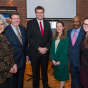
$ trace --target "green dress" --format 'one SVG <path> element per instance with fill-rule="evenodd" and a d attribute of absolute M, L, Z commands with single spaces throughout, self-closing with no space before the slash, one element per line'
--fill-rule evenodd
<path fill-rule="evenodd" d="M 56 65 L 56 67 L 54 64 L 54 75 L 55 79 L 56 79 L 60 81 L 64 81 L 69 80 L 69 76 L 68 63 L 68 54 L 67 56 L 68 49 L 69 39 L 67 36 L 65 39 L 61 40 L 60 41 L 58 44 L 56 51 L 55 53 L 55 40 L 52 40 L 52 42 L 50 50 L 50 60 L 53 60 L 61 62 L 60 63 L 60 65 Z"/>

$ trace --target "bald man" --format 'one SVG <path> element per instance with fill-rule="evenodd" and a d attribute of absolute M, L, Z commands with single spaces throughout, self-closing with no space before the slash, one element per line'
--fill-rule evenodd
<path fill-rule="evenodd" d="M 85 34 L 83 28 L 81 26 L 81 21 L 80 17 L 76 16 L 73 18 L 73 28 L 67 31 L 67 35 L 69 36 L 69 62 L 70 66 L 71 78 L 71 88 L 77 88 L 78 85 L 78 88 L 82 88 L 81 84 L 80 83 L 80 72 L 81 68 L 80 63 L 80 44 L 82 41 L 83 35 Z"/>

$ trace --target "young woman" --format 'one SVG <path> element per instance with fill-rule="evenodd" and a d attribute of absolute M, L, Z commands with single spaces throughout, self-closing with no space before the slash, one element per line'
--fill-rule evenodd
<path fill-rule="evenodd" d="M 83 26 L 83 30 L 84 28 L 85 33 L 81 46 L 81 56 L 82 54 L 81 59 L 81 70 L 80 77 L 80 81 L 83 87 L 84 88 L 88 88 L 88 17 L 84 19 Z"/>
<path fill-rule="evenodd" d="M 69 39 L 66 34 L 66 30 L 64 28 L 64 23 L 62 21 L 58 21 L 56 24 L 56 28 L 55 33 L 54 33 L 52 42 L 50 50 L 50 59 L 52 60 L 54 67 L 54 75 L 55 79 L 56 79 L 61 82 L 59 82 L 60 84 L 60 88 L 64 88 L 63 87 L 66 80 L 69 80 L 69 76 L 68 63 L 68 54 L 67 56 L 68 49 Z"/>

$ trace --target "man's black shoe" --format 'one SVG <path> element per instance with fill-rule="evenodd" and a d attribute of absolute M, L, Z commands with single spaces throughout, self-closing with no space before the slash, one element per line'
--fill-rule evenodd
<path fill-rule="evenodd" d="M 43 88 L 52 88 L 49 86 L 45 87 Z"/>

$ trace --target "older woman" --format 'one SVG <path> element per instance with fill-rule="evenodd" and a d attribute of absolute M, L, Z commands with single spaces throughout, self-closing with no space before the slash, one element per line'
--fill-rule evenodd
<path fill-rule="evenodd" d="M 54 75 L 55 79 L 56 79 L 61 82 L 59 82 L 60 84 L 60 88 L 63 88 L 64 84 L 66 80 L 69 80 L 69 76 L 68 63 L 68 54 L 67 56 L 68 48 L 69 39 L 66 35 L 66 30 L 64 28 L 64 23 L 62 21 L 58 21 L 56 24 L 56 28 L 55 32 L 53 36 L 52 44 L 50 50 L 50 59 L 52 60 L 54 67 Z"/>
<path fill-rule="evenodd" d="M 85 33 L 82 44 L 81 45 L 81 51 L 82 49 L 81 56 L 82 54 L 81 61 L 81 69 L 80 80 L 83 87 L 84 88 L 88 88 L 88 16 L 86 19 L 85 17 L 83 24 L 83 28 L 85 32 Z"/>
<path fill-rule="evenodd" d="M 0 88 L 13 88 L 13 80 L 12 73 L 16 73 L 17 71 L 17 65 L 15 64 L 15 60 L 13 54 L 13 50 L 12 46 L 7 39 L 3 33 L 4 29 L 5 28 L 7 23 L 6 22 L 5 18 L 0 14 Z"/>

